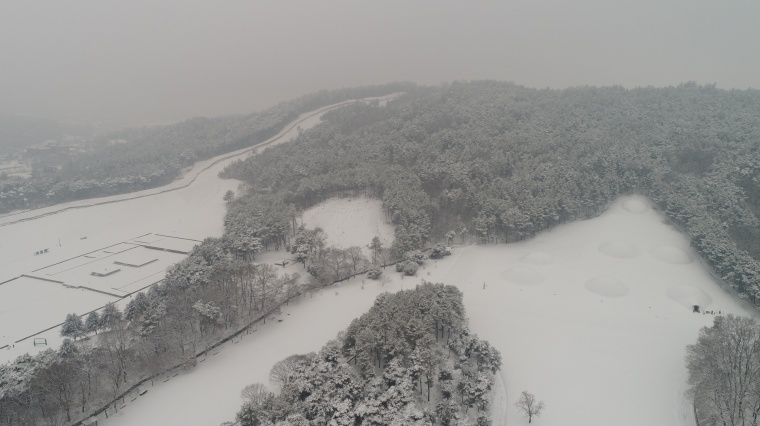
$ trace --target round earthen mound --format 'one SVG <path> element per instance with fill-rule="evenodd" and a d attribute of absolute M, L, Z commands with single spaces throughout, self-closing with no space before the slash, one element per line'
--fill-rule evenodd
<path fill-rule="evenodd" d="M 622 297 L 628 294 L 629 292 L 628 286 L 620 280 L 611 276 L 599 275 L 588 280 L 585 285 L 585 288 L 589 291 L 598 295 L 606 297 Z"/>
<path fill-rule="evenodd" d="M 694 305 L 698 305 L 702 308 L 708 307 L 713 301 L 711 297 L 701 289 L 689 284 L 679 284 L 669 287 L 666 293 L 669 298 L 674 301 L 689 309 L 692 309 Z"/>

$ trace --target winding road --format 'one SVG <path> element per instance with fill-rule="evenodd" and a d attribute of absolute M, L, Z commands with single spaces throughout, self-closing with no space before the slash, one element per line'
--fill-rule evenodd
<path fill-rule="evenodd" d="M 401 95 L 399 92 L 384 96 L 350 100 L 326 106 L 310 112 L 305 113 L 289 124 L 276 135 L 267 140 L 252 146 L 198 162 L 187 172 L 173 182 L 163 186 L 130 193 L 90 199 L 79 200 L 36 209 L 17 211 L 0 216 L 0 226 L 5 226 L 49 216 L 70 210 L 115 203 L 141 198 L 149 197 L 185 188 L 193 184 L 200 174 L 221 162 L 240 158 L 252 152 L 284 142 L 297 135 L 297 132 L 318 124 L 319 120 L 314 120 L 309 127 L 302 126 L 308 121 L 319 117 L 327 111 L 358 102 L 381 101 L 388 101 Z"/>

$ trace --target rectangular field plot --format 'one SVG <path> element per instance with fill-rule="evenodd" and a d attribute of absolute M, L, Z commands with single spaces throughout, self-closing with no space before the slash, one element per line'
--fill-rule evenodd
<path fill-rule="evenodd" d="M 109 291 L 115 293 L 120 292 L 125 295 L 138 291 L 147 287 L 159 281 L 164 278 L 165 271 L 159 271 L 154 273 L 140 278 L 133 281 L 127 281 L 120 283 L 118 288 L 114 288 Z"/>
<path fill-rule="evenodd" d="M 110 256 L 113 256 L 113 253 L 107 253 L 102 250 L 98 250 L 90 253 L 88 253 L 82 256 L 83 257 L 91 259 L 99 259 Z"/>
<path fill-rule="evenodd" d="M 51 277 L 55 277 L 59 274 L 78 268 L 97 262 L 97 259 L 89 258 L 84 256 L 80 256 L 39 270 L 35 271 L 35 274 L 40 275 L 46 275 Z"/>
<path fill-rule="evenodd" d="M 118 254 L 102 258 L 77 268 L 73 268 L 58 274 L 55 278 L 72 287 L 80 287 L 109 294 L 120 297 L 133 290 L 123 290 L 134 288 L 135 283 L 150 282 L 135 289 L 144 287 L 163 278 L 166 268 L 182 260 L 185 256 L 181 254 L 171 252 L 151 250 L 144 247 L 137 246 Z"/>
<path fill-rule="evenodd" d="M 200 241 L 188 239 L 165 236 L 157 234 L 150 234 L 150 236 L 142 237 L 130 241 L 150 249 L 182 253 L 187 254 L 191 252 L 194 246 L 200 244 Z"/>
<path fill-rule="evenodd" d="M 142 236 L 132 240 L 134 243 L 141 244 L 151 244 L 164 238 L 166 237 L 159 236 L 155 234 L 148 234 L 144 236 Z"/>
<path fill-rule="evenodd" d="M 125 243 L 122 243 L 103 249 L 102 252 L 108 254 L 115 254 L 120 253 L 134 248 L 137 246 L 134 244 Z"/>
<path fill-rule="evenodd" d="M 140 241 L 150 241 L 150 245 L 156 244 L 158 248 L 147 248 L 148 243 L 123 242 L 74 257 L 27 273 L 0 285 L 0 347 L 42 332 L 63 322 L 67 314 L 76 313 L 81 315 L 100 308 L 109 302 L 116 302 L 132 293 L 150 286 L 163 279 L 168 268 L 186 257 L 185 251 L 190 251 L 197 241 L 150 234 Z M 53 332 L 52 342 L 60 343 L 56 330 L 50 330 L 45 335 L 48 339 Z M 32 339 L 23 341 L 22 345 L 32 345 Z M 8 360 L 0 357 L 0 362 Z"/>
<path fill-rule="evenodd" d="M 154 251 L 149 252 L 141 246 L 139 249 L 127 251 L 128 252 L 121 253 L 113 257 L 113 262 L 117 265 L 133 267 L 141 267 L 153 262 L 158 261 L 159 255 Z"/>
<path fill-rule="evenodd" d="M 84 314 L 118 298 L 86 290 L 68 288 L 62 285 L 29 277 L 21 277 L 0 286 L 0 340 L 3 344 L 15 341 L 62 322 L 69 313 Z"/>

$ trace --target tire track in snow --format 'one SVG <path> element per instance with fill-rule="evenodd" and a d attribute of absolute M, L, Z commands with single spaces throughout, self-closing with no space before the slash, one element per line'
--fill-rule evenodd
<path fill-rule="evenodd" d="M 502 370 L 499 370 L 498 375 L 498 382 L 494 388 L 494 391 L 497 387 L 501 389 L 501 392 L 493 392 L 492 397 L 491 418 L 493 425 L 506 426 L 507 424 L 507 418 L 509 402 L 507 391 L 506 379 Z"/>
<path fill-rule="evenodd" d="M 676 408 L 674 414 L 676 418 L 676 424 L 680 426 L 697 426 L 698 424 L 695 415 L 693 402 L 686 395 L 687 379 L 687 375 L 684 375 L 684 378 L 676 395 Z"/>
<path fill-rule="evenodd" d="M 140 191 L 130 196 L 130 193 L 110 196 L 108 197 L 119 197 L 118 199 L 68 206 L 52 211 L 3 223 L 0 223 L 0 227 L 33 220 L 60 213 L 71 210 L 86 208 L 115 203 L 154 196 L 186 188 L 193 184 L 200 175 L 207 170 L 223 161 L 246 155 L 255 150 L 266 147 L 273 144 L 281 139 L 303 122 L 309 119 L 333 109 L 339 108 L 349 104 L 377 99 L 382 101 L 392 99 L 399 94 L 392 94 L 381 97 L 375 97 L 344 101 L 339 103 L 326 106 L 313 111 L 303 118 L 299 118 L 292 122 L 285 128 L 276 135 L 265 141 L 244 149 L 235 151 L 233 153 L 223 154 L 215 159 L 205 167 L 197 171 L 190 181 L 179 186 L 174 187 L 146 194 L 137 195 Z M 1 219 L 49 208 L 49 206 L 35 209 L 12 213 L 0 216 L 0 221 Z M 142 191 L 151 191 L 155 189 L 148 189 Z"/>

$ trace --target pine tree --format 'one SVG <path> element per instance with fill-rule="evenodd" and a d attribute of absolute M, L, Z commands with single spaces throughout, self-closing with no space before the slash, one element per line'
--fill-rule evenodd
<path fill-rule="evenodd" d="M 372 253 L 372 263 L 377 264 L 379 258 L 383 248 L 382 243 L 379 237 L 375 236 L 368 247 Z"/>
<path fill-rule="evenodd" d="M 74 313 L 70 314 L 67 314 L 66 318 L 61 327 L 60 335 L 64 337 L 71 337 L 75 339 L 83 334 L 84 330 L 84 327 L 80 317 Z"/>
<path fill-rule="evenodd" d="M 104 306 L 104 308 L 100 318 L 100 328 L 103 329 L 108 328 L 112 328 L 116 323 L 120 321 L 122 317 L 121 313 L 114 303 L 110 302 Z"/>
<path fill-rule="evenodd" d="M 59 357 L 63 359 L 70 359 L 76 356 L 79 351 L 74 342 L 70 339 L 66 338 L 62 343 L 58 351 Z"/>
<path fill-rule="evenodd" d="M 100 327 L 100 317 L 95 310 L 88 315 L 86 319 L 84 328 L 87 333 L 97 333 Z"/>
<path fill-rule="evenodd" d="M 130 321 L 144 314 L 145 311 L 149 308 L 150 304 L 150 300 L 145 293 L 139 292 L 127 305 L 124 312 L 125 318 Z"/>

